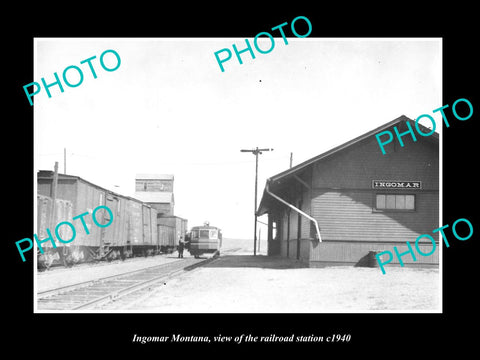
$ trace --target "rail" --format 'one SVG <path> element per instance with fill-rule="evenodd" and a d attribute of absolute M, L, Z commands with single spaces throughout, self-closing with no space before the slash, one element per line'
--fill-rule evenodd
<path fill-rule="evenodd" d="M 198 259 L 192 258 L 187 258 L 181 260 L 115 275 L 61 287 L 43 292 L 37 294 L 37 310 L 78 310 L 91 309 L 107 303 L 115 301 L 127 295 L 154 285 L 182 272 L 187 268 L 198 266 L 208 261 L 209 258 Z"/>
<path fill-rule="evenodd" d="M 162 264 L 95 279 L 61 287 L 37 293 L 37 311 L 63 311 L 95 309 L 108 310 L 117 307 L 123 309 L 129 308 L 131 304 L 138 303 L 144 297 L 149 295 L 148 289 L 186 271 L 191 271 L 205 264 L 218 258 L 218 253 L 211 257 L 197 259 L 192 257 L 182 259 Z M 231 253 L 242 249 L 239 248 L 228 249 L 223 253 Z"/>

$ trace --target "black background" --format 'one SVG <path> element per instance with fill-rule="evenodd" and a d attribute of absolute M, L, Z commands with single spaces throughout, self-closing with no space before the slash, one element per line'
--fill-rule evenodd
<path fill-rule="evenodd" d="M 13 5 L 4 16 L 11 19 L 2 25 L 5 50 L 2 57 L 4 85 L 2 94 L 4 133 L 2 144 L 4 164 L 3 175 L 4 202 L 2 254 L 5 285 L 2 296 L 5 301 L 2 325 L 4 346 L 22 354 L 33 350 L 33 356 L 88 356 L 101 353 L 118 356 L 128 349 L 140 354 L 151 353 L 161 357 L 171 348 L 179 354 L 192 351 L 201 354 L 216 354 L 218 349 L 233 352 L 218 352 L 222 356 L 255 351 L 262 348 L 268 351 L 282 351 L 288 346 L 283 344 L 200 344 L 168 343 L 132 344 L 132 335 L 168 336 L 175 333 L 204 336 L 251 334 L 255 336 L 276 335 L 311 335 L 352 334 L 350 343 L 314 343 L 288 344 L 300 356 L 320 356 L 350 352 L 358 356 L 411 356 L 440 354 L 448 349 L 462 349 L 462 353 L 473 347 L 477 332 L 473 316 L 476 312 L 476 272 L 479 226 L 477 213 L 473 210 L 478 198 L 478 177 L 475 171 L 479 160 L 475 148 L 480 110 L 477 85 L 479 78 L 477 47 L 478 41 L 474 31 L 478 24 L 473 6 L 459 3 L 421 8 L 417 2 L 388 2 L 378 6 L 357 2 L 353 5 L 343 2 L 334 7 L 319 2 L 301 7 L 298 2 L 248 5 L 244 3 L 200 4 L 193 6 L 184 3 L 177 9 L 162 3 L 110 3 L 101 9 L 98 4 L 89 3 L 57 6 L 35 5 L 19 9 Z M 30 252 L 25 263 L 21 262 L 14 242 L 33 235 L 33 110 L 26 99 L 22 86 L 33 81 L 33 37 L 238 37 L 251 39 L 257 34 L 301 15 L 311 20 L 313 31 L 309 37 L 443 37 L 443 103 L 451 106 L 446 111 L 451 127 L 443 129 L 443 224 L 451 224 L 459 218 L 468 218 L 474 226 L 474 236 L 463 242 L 454 239 L 450 229 L 446 230 L 451 246 L 443 250 L 443 314 L 437 314 L 169 314 L 33 314 L 33 257 Z M 474 114 L 468 121 L 458 121 L 452 116 L 451 105 L 459 98 L 467 98 L 473 104 Z M 429 115 L 433 109 L 425 109 Z"/>

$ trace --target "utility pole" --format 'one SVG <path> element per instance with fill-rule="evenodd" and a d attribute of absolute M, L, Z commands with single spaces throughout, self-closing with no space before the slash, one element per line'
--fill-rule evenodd
<path fill-rule="evenodd" d="M 57 191 L 58 181 L 58 162 L 55 162 L 54 168 L 54 172 L 51 186 L 50 191 L 50 195 L 52 199 L 52 212 L 49 220 L 50 228 L 53 228 L 55 225 L 56 204 Z"/>
<path fill-rule="evenodd" d="M 249 152 L 255 155 L 256 159 L 255 181 L 255 192 L 254 223 L 254 256 L 256 256 L 257 234 L 257 199 L 258 177 L 258 155 L 261 154 L 266 151 L 272 151 L 275 149 L 259 149 L 257 146 L 256 148 L 251 150 L 242 149 L 239 151 L 244 152 Z"/>
<path fill-rule="evenodd" d="M 66 148 L 64 148 L 64 174 L 66 174 Z"/>
<path fill-rule="evenodd" d="M 290 155 L 290 168 L 292 168 L 293 158 L 293 152 L 291 152 Z"/>

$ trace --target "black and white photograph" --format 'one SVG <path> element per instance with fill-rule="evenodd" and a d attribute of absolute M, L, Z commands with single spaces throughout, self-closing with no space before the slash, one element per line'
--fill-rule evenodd
<path fill-rule="evenodd" d="M 237 38 L 207 39 L 36 39 L 35 79 L 40 79 L 40 91 L 35 96 L 35 169 L 37 192 L 37 238 L 36 279 L 37 311 L 173 312 L 178 313 L 228 312 L 293 313 L 404 311 L 439 312 L 441 305 L 440 233 L 416 240 L 440 227 L 440 155 L 441 128 L 429 119 L 442 123 L 441 113 L 431 112 L 442 105 L 442 40 L 437 38 L 400 39 L 350 38 L 327 39 L 263 36 L 255 42 Z M 220 68 L 214 52 L 235 53 L 243 63 L 233 57 Z M 301 305 L 292 306 L 296 297 L 302 297 Z M 274 48 L 268 55 L 257 51 Z M 432 116 L 416 120 L 423 112 Z"/>

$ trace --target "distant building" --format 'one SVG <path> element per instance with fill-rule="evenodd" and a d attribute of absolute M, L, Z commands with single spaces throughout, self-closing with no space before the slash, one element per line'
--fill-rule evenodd
<path fill-rule="evenodd" d="M 170 216 L 174 215 L 174 176 L 169 174 L 137 174 L 136 177 L 135 197 L 140 200 L 147 203 L 157 210 L 159 216 Z"/>
<path fill-rule="evenodd" d="M 416 123 L 404 115 L 395 120 L 269 178 L 257 214 L 268 214 L 269 225 L 268 234 L 269 255 L 278 255 L 301 260 L 313 266 L 320 266 L 340 264 L 357 264 L 371 251 L 393 251 L 395 245 L 400 253 L 407 252 L 406 240 L 413 244 L 419 235 L 432 233 L 439 225 L 439 138 L 437 133 L 427 137 L 418 136 L 415 143 L 409 135 L 403 136 L 404 147 L 395 142 L 389 143 L 386 155 L 382 154 L 375 136 L 379 131 L 392 130 L 395 125 L 401 133 L 407 131 L 407 121 L 414 128 Z M 425 257 L 418 255 L 415 263 L 410 254 L 403 256 L 402 262 L 412 264 L 439 265 L 438 234 L 434 234 L 437 249 L 433 255 Z M 423 253 L 429 253 L 433 246 L 427 238 L 419 242 Z M 317 221 L 321 238 L 319 242 L 315 224 L 309 217 Z M 391 264 L 398 262 L 396 255 Z M 303 215 L 292 207 L 307 215 Z"/>

